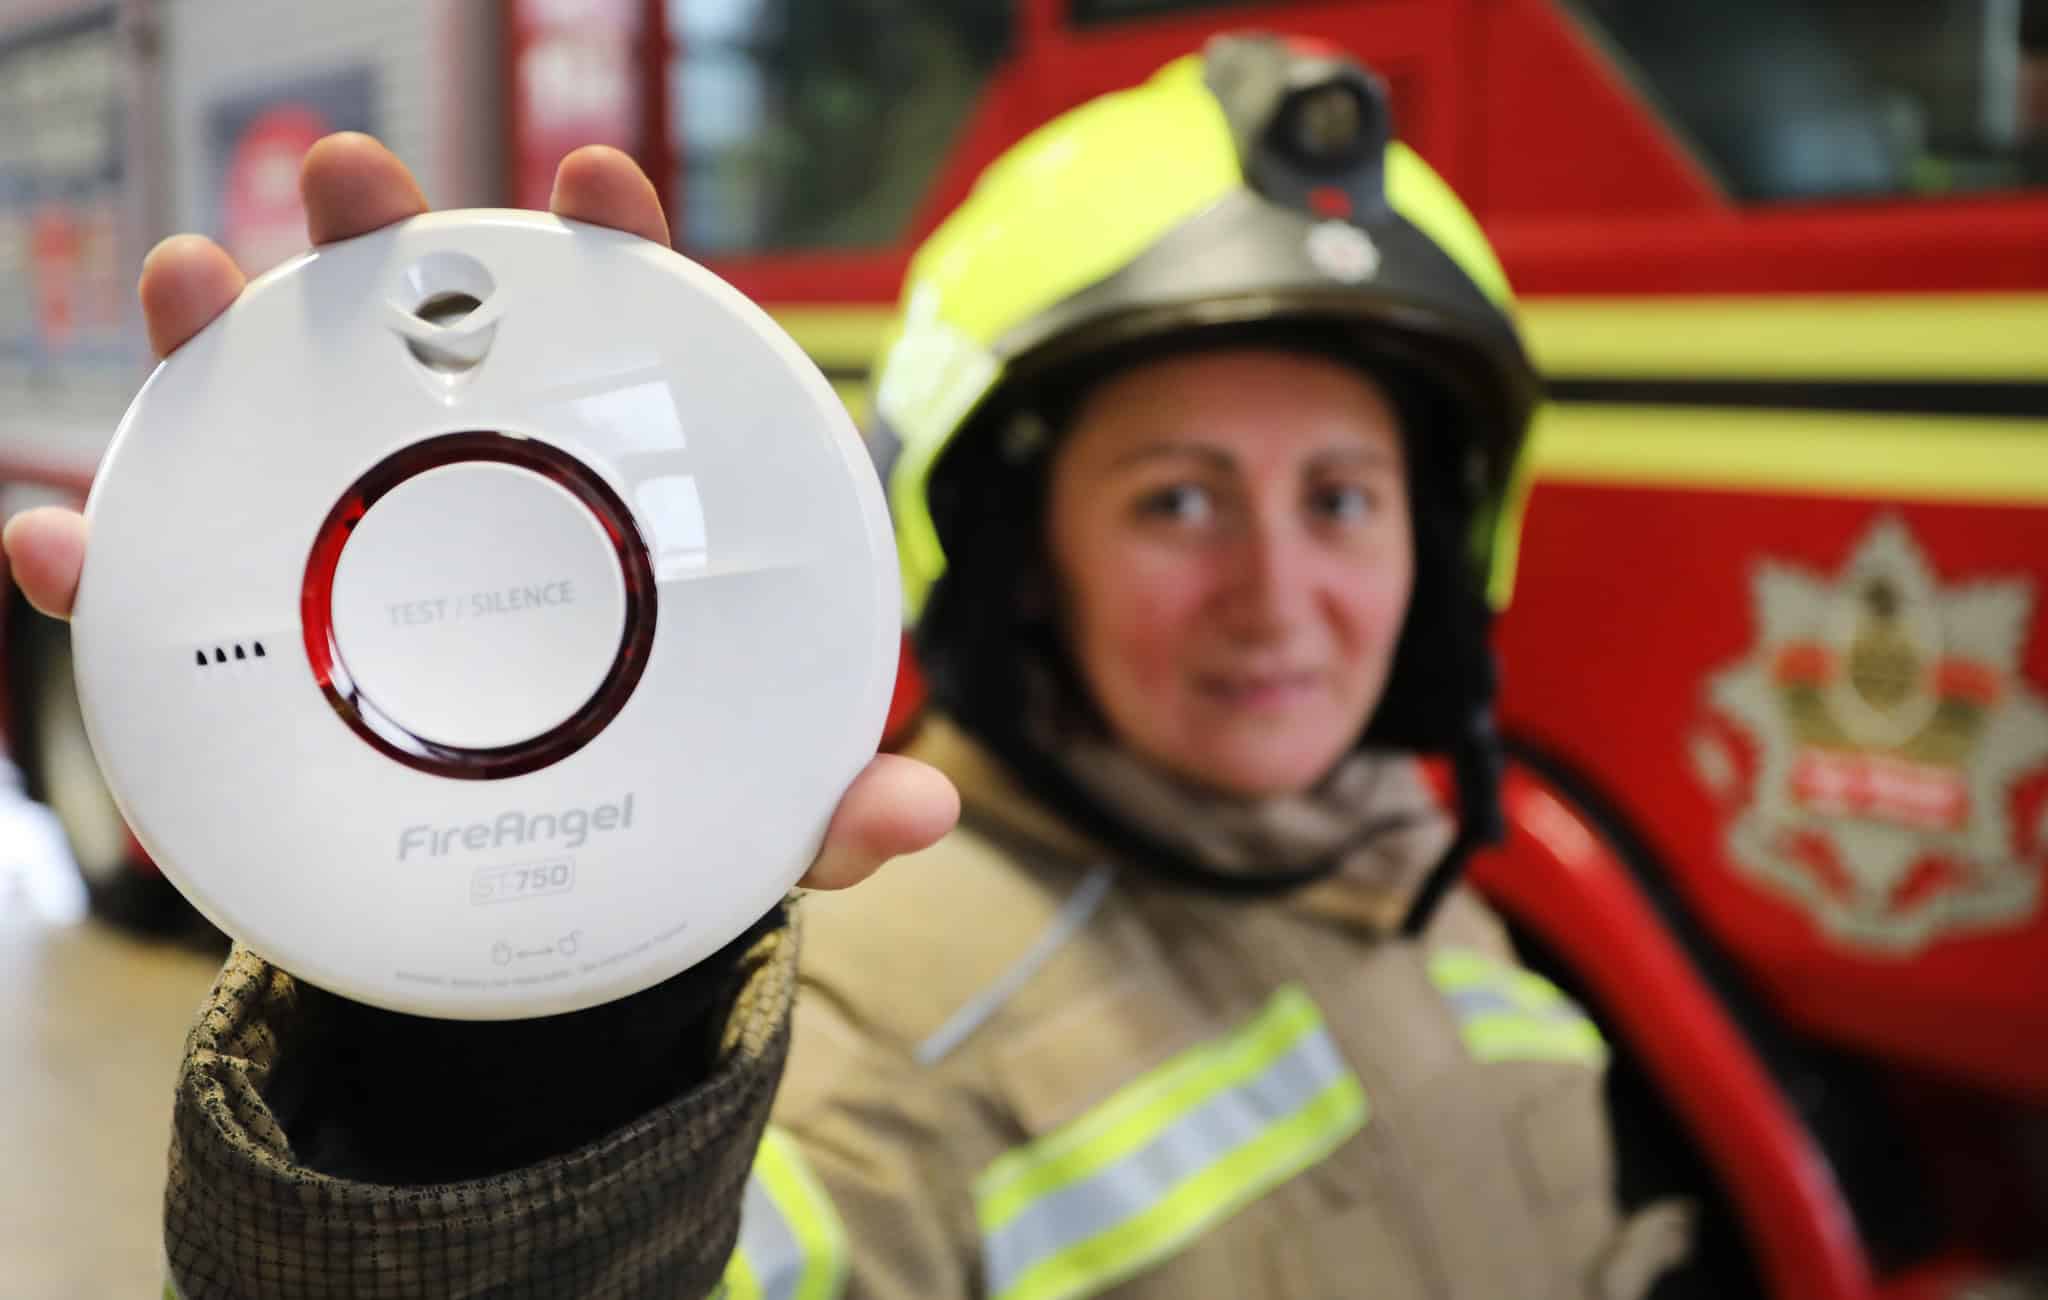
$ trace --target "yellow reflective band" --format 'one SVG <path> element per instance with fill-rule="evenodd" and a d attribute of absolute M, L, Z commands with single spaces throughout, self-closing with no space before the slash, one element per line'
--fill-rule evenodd
<path fill-rule="evenodd" d="M 783 1131 L 771 1125 L 760 1144 L 744 1196 L 740 1236 L 721 1283 L 731 1300 L 834 1300 L 843 1293 L 848 1256 L 844 1230 L 827 1196 L 809 1171 L 795 1142 Z"/>
<path fill-rule="evenodd" d="M 1510 969 L 1507 973 L 1506 985 L 1517 1004 L 1530 1010 L 1548 1010 L 1556 1008 L 1573 1008 L 1572 1004 L 1554 984 L 1533 972 L 1521 969 Z"/>
<path fill-rule="evenodd" d="M 1461 1033 L 1473 1057 L 1484 1064 L 1510 1060 L 1545 1060 L 1597 1065 L 1606 1060 L 1607 1047 L 1596 1026 L 1582 1017 L 1564 1021 L 1553 1021 L 1510 1014 L 1479 1015 L 1461 1023 Z"/>
<path fill-rule="evenodd" d="M 744 1244 L 738 1244 L 728 1262 L 716 1300 L 763 1300 L 764 1293 L 747 1254 Z"/>
<path fill-rule="evenodd" d="M 1179 1186 L 1147 1209 L 1040 1262 L 993 1296 L 993 1300 L 1064 1300 L 1101 1291 L 1175 1252 L 1203 1231 L 1290 1178 L 1324 1160 L 1363 1126 L 1369 1109 L 1361 1084 L 1348 1076 L 1333 1083 L 1306 1106 Z"/>
<path fill-rule="evenodd" d="M 1062 1130 L 997 1160 L 976 1183 L 986 1289 L 995 1300 L 1054 1300 L 1098 1292 L 1172 1254 L 1215 1223 L 1330 1155 L 1367 1122 L 1368 1102 L 1305 993 L 1291 986 L 1279 992 L 1251 1022 L 1225 1037 L 1192 1048 L 1130 1085 L 1102 1106 Z"/>
<path fill-rule="evenodd" d="M 1954 416 L 1553 404 L 1538 419 L 1530 454 L 1537 481 L 1796 494 L 1911 501 L 2028 505 L 2048 502 L 2048 420 Z"/>
<path fill-rule="evenodd" d="M 1322 1021 L 1311 999 L 1295 985 L 1278 992 L 1254 1020 L 1228 1037 L 1194 1046 L 1125 1088 L 1111 1100 L 1064 1129 L 998 1158 L 976 1181 L 975 1193 L 983 1231 L 994 1232 L 1048 1191 L 1086 1177 L 1141 1146 L 1189 1110 L 1229 1087 L 1261 1072 Z"/>
<path fill-rule="evenodd" d="M 1504 968 L 1500 964 L 1474 951 L 1456 948 L 1444 948 L 1430 954 L 1428 968 L 1432 981 L 1440 991 L 1449 993 L 1472 987 L 1486 985 L 1493 981 Z"/>
<path fill-rule="evenodd" d="M 1607 1047 L 1597 1027 L 1559 988 L 1538 974 L 1468 949 L 1446 948 L 1431 953 L 1428 962 L 1429 977 L 1454 1010 L 1466 1048 L 1482 1063 L 1516 1060 L 1544 1060 L 1599 1065 L 1607 1058 Z"/>
<path fill-rule="evenodd" d="M 1850 380 L 2023 380 L 2048 376 L 2048 294 L 1957 294 L 1953 295 L 1699 296 L 1664 298 L 1523 298 L 1519 318 L 1538 369 L 1548 376 Z"/>
<path fill-rule="evenodd" d="M 1430 978 L 1440 992 L 1454 997 L 1469 993 L 1485 993 L 1516 1009 L 1547 1013 L 1563 1010 L 1578 1015 L 1578 1009 L 1553 983 L 1537 973 L 1471 949 L 1448 947 L 1432 951 L 1427 962 Z"/>

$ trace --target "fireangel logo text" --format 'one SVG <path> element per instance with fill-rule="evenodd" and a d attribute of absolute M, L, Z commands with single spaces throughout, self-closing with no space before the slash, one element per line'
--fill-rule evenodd
<path fill-rule="evenodd" d="M 548 813 L 531 813 L 509 810 L 490 820 L 454 826 L 438 826 L 422 823 L 405 827 L 399 834 L 397 859 L 404 862 L 415 856 L 440 857 L 458 849 L 480 851 L 528 845 L 557 844 L 566 848 L 580 848 L 594 833 L 631 829 L 635 796 L 629 791 L 618 802 Z"/>

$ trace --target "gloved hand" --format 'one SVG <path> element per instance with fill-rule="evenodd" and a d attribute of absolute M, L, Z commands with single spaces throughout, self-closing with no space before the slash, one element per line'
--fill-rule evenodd
<path fill-rule="evenodd" d="M 300 983 L 300 1011 L 293 1049 L 284 1053 L 264 1093 L 300 1164 L 323 1173 L 391 1186 L 461 1181 L 515 1169 L 582 1147 L 679 1095 L 710 1072 L 728 1011 L 744 978 L 743 959 L 762 936 L 785 925 L 786 909 L 780 906 L 718 953 L 660 984 L 607 1004 L 563 1015 L 516 1021 L 445 1021 L 385 1011 Z"/>

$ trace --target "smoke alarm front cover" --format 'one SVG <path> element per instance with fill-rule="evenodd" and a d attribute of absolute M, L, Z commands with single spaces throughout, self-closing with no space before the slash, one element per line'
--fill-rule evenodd
<path fill-rule="evenodd" d="M 768 911 L 810 863 L 841 794 L 875 752 L 894 681 L 899 625 L 897 566 L 879 483 L 849 417 L 817 369 L 765 313 L 703 267 L 641 238 L 534 212 L 435 213 L 313 251 L 262 277 L 151 375 L 120 425 L 88 500 L 89 545 L 74 616 L 75 670 L 89 735 L 115 798 L 153 860 L 210 920 L 288 971 L 351 998 L 400 1011 L 455 1018 L 509 1018 L 571 1011 L 632 993 L 702 960 Z"/>

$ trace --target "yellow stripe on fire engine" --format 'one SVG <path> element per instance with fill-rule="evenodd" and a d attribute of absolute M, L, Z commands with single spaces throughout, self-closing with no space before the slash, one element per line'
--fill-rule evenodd
<path fill-rule="evenodd" d="M 2048 420 L 1842 412 L 1555 404 L 1539 415 L 1531 452 L 1537 483 L 1562 481 L 1935 502 L 2026 505 L 2048 503 Z"/>
<path fill-rule="evenodd" d="M 2048 419 L 1762 408 L 1553 403 L 1540 418 L 1532 450 L 1537 480 L 1967 503 L 2038 504 L 2048 500 Z M 2048 379 L 2048 295 L 1897 296 L 1853 295 L 1826 298 L 1544 299 L 1525 301 L 1522 316 L 1532 350 L 1552 378 L 1953 381 Z M 863 367 L 888 315 L 884 308 L 797 308 L 775 313 L 801 346 L 835 375 L 835 386 L 858 420 L 866 410 L 865 383 L 845 376 Z"/>
<path fill-rule="evenodd" d="M 1940 295 L 1733 296 L 1666 298 L 1524 298 L 1518 317 L 1538 368 L 1551 377 L 1791 380 L 2048 380 L 2048 294 Z"/>
<path fill-rule="evenodd" d="M 2048 295 L 2032 294 L 1934 295 L 1729 296 L 1666 298 L 1526 298 L 1518 316 L 1537 364 L 1551 377 L 1794 380 L 2022 380 L 2048 377 Z M 871 361 L 890 312 L 883 306 L 827 307 L 793 306 L 776 310 L 776 318 L 819 363 L 834 370 L 863 370 Z"/>
<path fill-rule="evenodd" d="M 773 317 L 819 365 L 833 371 L 858 370 L 864 373 L 874 359 L 890 315 L 890 308 L 881 305 L 839 307 L 797 306 L 772 309 Z"/>

